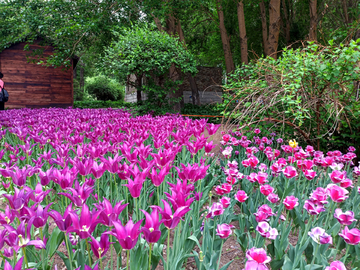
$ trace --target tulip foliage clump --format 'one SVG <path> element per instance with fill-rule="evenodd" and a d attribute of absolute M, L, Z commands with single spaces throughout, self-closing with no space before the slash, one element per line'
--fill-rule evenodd
<path fill-rule="evenodd" d="M 360 175 L 360 168 L 353 165 L 355 147 L 350 147 L 348 153 L 315 151 L 311 146 L 301 148 L 294 139 L 288 145 L 272 134 L 260 138 L 261 130 L 245 131 L 236 130 L 221 134 L 222 155 L 219 160 L 214 158 L 212 136 L 220 127 L 202 120 L 189 120 L 177 115 L 155 117 L 148 115 L 136 117 L 126 110 L 102 109 L 24 109 L 1 112 L 0 128 L 0 172 L 2 197 L 6 203 L 0 214 L 0 243 L 1 269 L 58 269 L 54 258 L 61 258 L 67 269 L 150 269 L 154 270 L 159 264 L 166 270 L 184 269 L 189 262 L 199 269 L 226 270 L 232 262 L 221 263 L 224 242 L 231 238 L 236 239 L 241 247 L 245 269 L 346 269 L 345 265 L 359 267 L 359 254 L 360 232 L 358 228 L 360 196 L 355 176 Z"/>

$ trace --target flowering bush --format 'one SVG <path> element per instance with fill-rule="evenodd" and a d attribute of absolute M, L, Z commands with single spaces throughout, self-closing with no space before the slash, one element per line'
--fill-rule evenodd
<path fill-rule="evenodd" d="M 181 269 L 188 258 L 192 256 L 198 269 L 227 269 L 231 262 L 221 266 L 221 255 L 224 242 L 235 235 L 244 255 L 246 269 L 345 269 L 345 263 L 359 268 L 360 231 L 358 227 L 360 195 L 353 176 L 360 174 L 360 168 L 353 165 L 354 148 L 350 148 L 348 153 L 315 151 L 312 147 L 301 148 L 294 140 L 288 146 L 273 134 L 260 137 L 261 129 L 245 135 L 238 130 L 224 133 L 222 138 L 223 156 L 218 163 L 211 152 L 214 146 L 203 134 L 205 128 L 210 136 L 216 133 L 219 126 L 207 124 L 205 120 L 190 120 L 174 115 L 155 117 L 149 115 L 135 117 L 125 110 L 101 109 L 41 109 L 35 110 L 24 109 L 1 112 L 1 129 L 0 172 L 2 193 L 7 205 L 0 214 L 0 252 L 4 269 L 52 269 L 53 255 L 58 254 L 68 269 L 121 269 L 123 256 L 128 269 L 155 269 L 161 259 L 164 269 Z M 105 257 L 110 257 L 109 263 L 104 265 Z M 59 248 L 63 243 L 67 252 Z M 295 240 L 288 240 L 291 234 Z"/>

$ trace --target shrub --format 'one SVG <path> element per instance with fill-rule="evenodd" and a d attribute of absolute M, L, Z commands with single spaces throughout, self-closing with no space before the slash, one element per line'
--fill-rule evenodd
<path fill-rule="evenodd" d="M 311 43 L 305 48 L 294 50 L 284 50 L 282 57 L 277 60 L 270 58 L 261 59 L 248 65 L 238 69 L 230 79 L 226 88 L 225 106 L 228 114 L 237 117 L 240 126 L 247 126 L 262 123 L 268 127 L 275 126 L 284 136 L 301 138 L 307 143 L 322 149 L 345 148 L 347 143 L 353 143 L 360 140 L 357 121 L 360 104 L 355 82 L 360 80 L 360 75 L 358 63 L 360 59 L 359 45 L 353 40 L 349 45 L 334 46 L 330 41 L 330 46 L 324 47 Z"/>
<path fill-rule="evenodd" d="M 91 77 L 86 79 L 85 88 L 87 92 L 91 95 L 92 95 L 98 100 L 102 100 L 104 101 L 109 100 L 114 101 L 119 100 L 123 100 L 124 98 L 124 86 L 119 83 L 115 80 L 102 75 L 98 75 L 100 76 Z"/>

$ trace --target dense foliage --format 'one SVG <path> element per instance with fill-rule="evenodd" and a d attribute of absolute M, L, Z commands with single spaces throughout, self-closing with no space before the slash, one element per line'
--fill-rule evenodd
<path fill-rule="evenodd" d="M 94 77 L 90 77 L 86 79 L 86 86 L 85 91 L 96 98 L 98 100 L 106 101 L 109 100 L 111 101 L 124 100 L 124 95 L 125 95 L 124 91 L 125 87 L 115 80 L 102 75 L 101 75 Z"/>
<path fill-rule="evenodd" d="M 359 97 L 358 82 L 360 78 L 360 72 L 358 64 L 360 57 L 359 45 L 353 40 L 349 45 L 331 46 L 323 47 L 315 44 L 311 44 L 304 48 L 284 50 L 283 55 L 277 60 L 268 57 L 252 63 L 247 66 L 237 69 L 225 87 L 227 91 L 224 106 L 227 110 L 227 114 L 237 118 L 241 125 L 248 125 L 254 123 L 269 122 L 275 125 L 281 134 L 286 134 L 291 138 L 295 131 L 302 140 L 321 149 L 334 149 L 338 148 L 345 149 L 350 140 L 354 143 L 359 139 L 358 135 Z M 343 134 L 341 140 L 333 140 L 331 136 Z"/>

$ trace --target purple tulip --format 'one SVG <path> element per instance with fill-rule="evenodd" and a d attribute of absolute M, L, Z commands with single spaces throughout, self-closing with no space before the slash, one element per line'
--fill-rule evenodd
<path fill-rule="evenodd" d="M 55 210 L 51 210 L 49 214 L 52 218 L 58 227 L 62 232 L 66 232 L 71 225 L 72 225 L 72 221 L 70 213 L 73 212 L 72 209 L 72 203 L 70 203 L 66 209 L 64 213 L 64 215 L 62 215 L 58 212 Z"/>
<path fill-rule="evenodd" d="M 13 268 L 9 262 L 5 260 L 4 269 L 5 270 L 22 270 L 22 265 L 24 257 L 21 257 L 19 261 L 16 264 L 14 268 Z"/>
<path fill-rule="evenodd" d="M 161 201 L 163 202 L 164 207 L 163 211 L 159 206 L 158 208 L 162 217 L 162 221 L 165 226 L 169 229 L 172 229 L 176 227 L 180 221 L 183 216 L 185 216 L 185 214 L 191 210 L 189 207 L 185 206 L 177 208 L 177 210 L 173 213 L 171 208 L 167 201 L 166 201 L 162 199 Z"/>
<path fill-rule="evenodd" d="M 114 208 L 108 199 L 104 198 L 103 202 L 98 203 L 100 204 L 95 204 L 95 206 L 100 212 L 100 219 L 102 219 L 102 223 L 106 226 L 111 227 L 112 225 L 112 221 L 114 221 L 118 220 L 118 218 L 121 212 L 127 207 L 128 203 L 123 205 L 122 206 L 123 200 L 115 204 Z"/>
<path fill-rule="evenodd" d="M 106 253 L 110 247 L 112 243 L 109 242 L 109 238 L 107 234 L 102 234 L 100 240 L 100 242 L 95 239 L 95 238 L 91 236 L 91 241 L 88 242 L 91 244 L 91 248 L 94 254 L 97 258 L 103 258 Z"/>
<path fill-rule="evenodd" d="M 269 224 L 267 222 L 264 221 L 260 222 L 259 222 L 255 230 L 259 232 L 261 236 L 266 237 L 266 238 L 274 240 L 278 236 L 278 232 L 276 228 L 271 228 Z"/>
<path fill-rule="evenodd" d="M 42 240 L 30 240 L 31 235 L 32 219 L 30 219 L 25 229 L 25 223 L 24 219 L 16 229 L 9 225 L 4 225 L 8 232 L 8 235 L 5 241 L 9 246 L 16 248 L 20 248 L 33 245 L 34 246 L 38 249 L 45 249 L 46 245 L 45 244 Z"/>
<path fill-rule="evenodd" d="M 220 238 L 224 239 L 228 237 L 232 234 L 232 228 L 234 228 L 234 226 L 233 225 L 225 224 L 218 224 L 217 226 L 216 233 L 217 231 L 216 236 L 217 234 Z"/>
<path fill-rule="evenodd" d="M 157 187 L 161 185 L 164 180 L 166 175 L 168 174 L 170 169 L 170 165 L 168 163 L 167 165 L 161 168 L 159 174 L 157 174 L 157 170 L 154 168 L 152 168 L 151 174 L 149 176 L 153 185 Z"/>
<path fill-rule="evenodd" d="M 82 207 L 84 203 L 85 204 L 87 199 L 93 191 L 94 189 L 93 187 L 89 187 L 86 183 L 81 186 L 80 186 L 78 181 L 76 181 L 75 184 L 75 188 L 73 188 L 69 187 L 68 190 L 73 193 L 71 195 L 67 193 L 58 193 L 58 195 L 62 195 L 70 199 L 77 207 Z"/>
<path fill-rule="evenodd" d="M 106 234 L 110 234 L 116 237 L 119 243 L 124 250 L 130 250 L 136 245 L 140 233 L 139 228 L 140 227 L 143 220 L 143 219 L 134 224 L 131 219 L 130 219 L 127 224 L 123 226 L 120 221 L 113 221 L 114 229 L 111 231 L 106 232 Z"/>
<path fill-rule="evenodd" d="M 159 219 L 159 212 L 157 208 L 152 206 L 153 210 L 151 214 L 149 214 L 145 211 L 141 209 L 140 209 L 144 214 L 146 218 L 145 223 L 145 225 L 139 230 L 143 233 L 145 240 L 149 243 L 155 243 L 159 240 L 161 236 L 161 232 L 159 229 L 161 223 L 162 223 Z"/>
<path fill-rule="evenodd" d="M 91 214 L 88 207 L 85 203 L 82 208 L 81 214 L 79 219 L 79 216 L 73 212 L 70 212 L 69 216 L 70 215 L 73 222 L 73 225 L 67 229 L 67 232 L 74 232 L 78 234 L 81 239 L 85 239 L 89 237 L 94 230 L 95 230 L 96 225 L 102 222 L 102 220 L 97 219 L 100 213 L 99 211 L 95 211 Z"/>
<path fill-rule="evenodd" d="M 15 210 L 19 210 L 28 205 L 30 195 L 34 192 L 29 188 L 27 186 L 20 190 L 15 187 L 14 188 L 14 195 L 6 194 L 3 195 L 8 201 L 11 208 Z"/>

